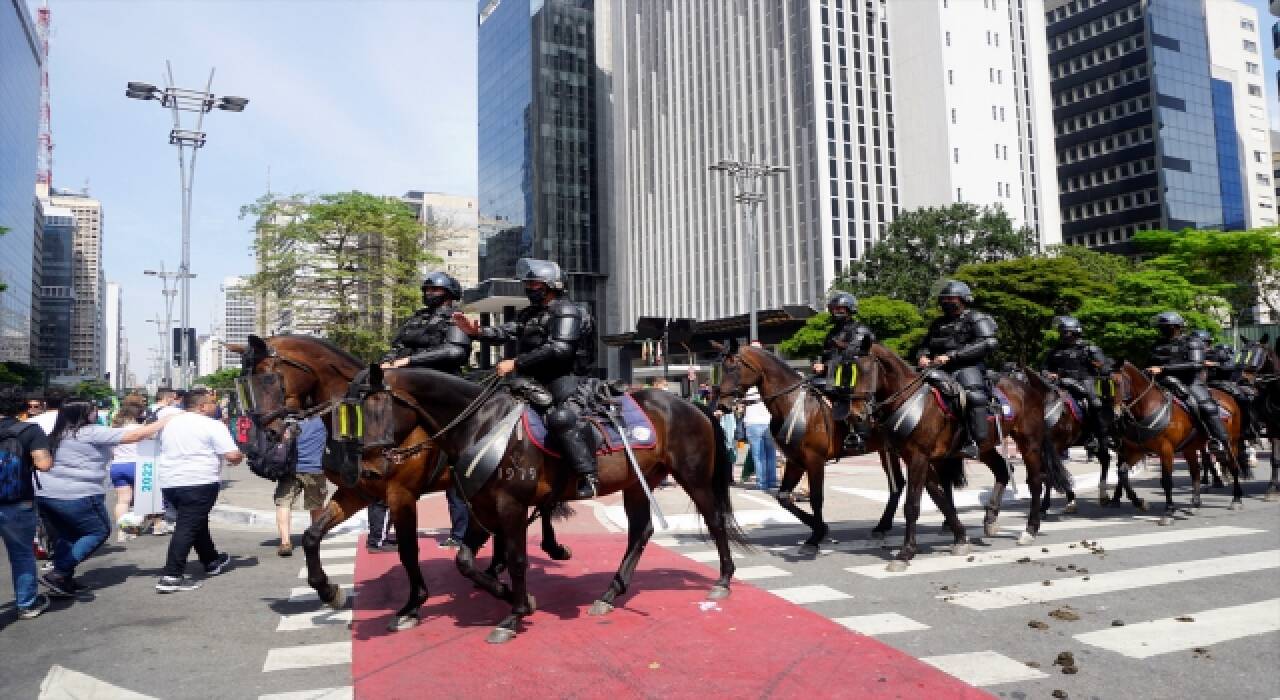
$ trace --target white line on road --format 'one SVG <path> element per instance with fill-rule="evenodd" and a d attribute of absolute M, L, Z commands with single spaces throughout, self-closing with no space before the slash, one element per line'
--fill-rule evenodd
<path fill-rule="evenodd" d="M 739 568 L 735 571 L 734 578 L 745 581 L 786 576 L 792 576 L 791 572 L 781 568 L 769 565 L 761 565 Z"/>
<path fill-rule="evenodd" d="M 355 558 L 358 549 L 350 547 L 342 548 L 322 548 L 320 551 L 320 559 L 325 560 L 347 558 Z"/>
<path fill-rule="evenodd" d="M 347 641 L 270 649 L 263 666 L 263 672 L 308 668 L 350 663 L 352 656 L 352 641 Z"/>
<path fill-rule="evenodd" d="M 335 610 L 326 606 L 319 610 L 282 615 L 276 631 L 295 631 L 315 629 L 328 626 L 341 625 L 349 625 L 353 618 L 353 610 L 349 608 Z"/>
<path fill-rule="evenodd" d="M 54 664 L 50 668 L 40 686 L 39 700 L 76 700 L 100 698 L 114 700 L 157 700 L 152 696 L 140 694 L 76 671 Z"/>
<path fill-rule="evenodd" d="M 352 686 L 335 688 L 327 688 L 279 693 L 259 696 L 258 700 L 350 700 L 354 697 Z"/>
<path fill-rule="evenodd" d="M 929 626 L 896 613 L 879 613 L 873 614 L 836 618 L 832 620 L 851 630 L 869 636 L 875 636 L 912 631 L 928 630 Z"/>
<path fill-rule="evenodd" d="M 1207 646 L 1221 642 L 1280 630 L 1280 597 L 1260 602 L 1189 613 L 1190 621 L 1180 621 L 1175 617 L 1126 625 L 1075 635 L 1075 640 L 1134 658 L 1143 659 L 1162 654 Z"/>
<path fill-rule="evenodd" d="M 969 609 L 984 610 L 1013 607 L 1027 604 L 1050 602 L 1069 598 L 1132 590 L 1156 585 L 1185 582 L 1208 578 L 1280 567 L 1280 550 L 1268 550 L 1260 552 L 1164 564 L 1055 580 L 1048 586 L 1038 583 L 1014 585 L 973 592 L 964 592 L 937 597 Z"/>
<path fill-rule="evenodd" d="M 325 567 L 326 574 L 331 577 L 336 576 L 343 576 L 354 575 L 355 562 L 351 561 L 352 562 L 334 563 Z M 298 576 L 299 579 L 306 579 L 308 574 L 306 566 L 300 569 Z"/>
<path fill-rule="evenodd" d="M 1036 548 L 1022 548 L 975 554 L 971 557 L 941 555 L 928 558 L 914 560 L 905 572 L 888 572 L 882 563 L 849 567 L 847 571 L 872 578 L 881 579 L 1012 563 L 1020 559 L 1039 560 L 1061 557 L 1088 555 L 1091 551 L 1077 543 L 1065 544 L 1054 544 Z M 1194 529 L 1170 530 L 1124 536 L 1103 537 L 1097 540 L 1098 545 L 1108 552 L 1142 547 L 1181 543 L 1217 538 L 1261 533 L 1261 530 L 1224 526 L 1213 526 Z"/>
<path fill-rule="evenodd" d="M 1047 677 L 1047 674 L 994 651 L 982 651 L 921 658 L 922 661 L 973 686 L 987 686 L 1020 681 L 1034 680 Z"/>
<path fill-rule="evenodd" d="M 790 602 L 798 604 L 806 604 L 853 598 L 848 594 L 825 585 L 808 585 L 787 588 L 769 590 L 769 592 Z"/>
<path fill-rule="evenodd" d="M 318 602 L 319 598 L 314 589 L 307 587 L 299 587 L 290 589 L 288 602 L 292 603 L 301 602 Z M 353 598 L 357 595 L 354 590 L 354 584 L 349 583 L 339 584 L 348 598 Z"/>
<path fill-rule="evenodd" d="M 685 557 L 697 562 L 707 563 L 719 561 L 719 553 L 715 550 L 707 550 L 709 551 L 685 552 L 681 552 Z"/>

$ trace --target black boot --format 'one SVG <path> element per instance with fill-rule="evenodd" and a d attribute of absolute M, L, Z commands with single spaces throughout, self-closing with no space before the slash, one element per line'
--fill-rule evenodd
<path fill-rule="evenodd" d="M 987 420 L 989 408 L 985 405 L 970 405 L 968 412 L 968 434 L 970 442 L 960 449 L 961 455 L 969 459 L 977 459 L 980 455 L 979 445 L 986 440 L 988 431 Z"/>
<path fill-rule="evenodd" d="M 582 430 L 570 430 L 561 439 L 566 464 L 572 468 L 579 476 L 576 490 L 576 499 L 589 499 L 597 496 L 599 489 L 598 473 L 593 451 Z"/>
<path fill-rule="evenodd" d="M 1226 463 L 1226 447 L 1229 441 L 1225 428 L 1221 420 L 1220 414 L 1216 411 L 1209 412 L 1205 410 L 1202 414 L 1202 421 L 1209 435 L 1208 447 L 1225 470 Z"/>
<path fill-rule="evenodd" d="M 843 440 L 842 449 L 843 454 L 847 456 L 855 456 L 865 454 L 867 450 L 865 436 L 857 430 L 855 426 L 849 424 L 847 433 Z"/>

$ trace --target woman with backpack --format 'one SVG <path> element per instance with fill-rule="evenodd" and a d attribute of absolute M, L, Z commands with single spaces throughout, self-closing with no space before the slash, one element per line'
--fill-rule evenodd
<path fill-rule="evenodd" d="M 54 540 L 52 556 L 53 568 L 41 577 L 41 581 L 53 596 L 73 596 L 85 587 L 72 579 L 76 566 L 93 553 L 109 536 L 112 524 L 105 507 L 105 483 L 113 449 L 117 445 L 134 443 L 155 436 L 168 423 L 167 416 L 151 424 L 124 428 L 116 428 L 97 425 L 94 405 L 90 401 L 72 400 L 63 404 L 48 440 L 54 456 L 54 467 L 40 478 L 37 501 L 41 517 Z"/>
<path fill-rule="evenodd" d="M 37 520 L 34 505 L 33 471 L 47 472 L 53 466 L 46 435 L 39 426 L 16 420 L 23 410 L 25 398 L 19 387 L 0 387 L 0 537 L 4 542 L 10 564 L 19 619 L 34 619 L 50 606 L 48 598 L 39 594 L 37 565 L 32 545 L 37 529 Z"/>

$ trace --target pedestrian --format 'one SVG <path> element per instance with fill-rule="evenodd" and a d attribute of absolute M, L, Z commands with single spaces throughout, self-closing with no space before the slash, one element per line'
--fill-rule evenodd
<path fill-rule="evenodd" d="M 740 474 L 739 485 L 746 487 L 755 476 L 755 470 L 747 439 L 744 420 L 745 408 L 740 403 L 736 403 L 733 410 L 735 418 L 735 425 L 734 438 L 736 449 L 734 454 L 743 456 L 742 470 Z"/>
<path fill-rule="evenodd" d="M 442 548 L 457 548 L 462 545 L 469 523 L 469 516 L 468 505 L 462 493 L 460 484 L 455 481 L 445 491 L 446 500 L 451 522 L 450 535 L 438 545 Z"/>
<path fill-rule="evenodd" d="M 138 457 L 137 445 L 133 444 L 121 444 L 114 447 L 109 473 L 116 496 L 113 514 L 115 523 L 119 523 L 122 517 L 129 512 L 133 504 Z M 142 424 L 145 405 L 126 400 L 113 418 L 111 427 L 129 429 Z M 117 533 L 117 543 L 122 543 L 134 537 L 120 529 Z"/>
<path fill-rule="evenodd" d="M 778 485 L 776 471 L 776 449 L 769 430 L 771 416 L 767 407 L 761 399 L 759 391 L 755 386 L 746 392 L 744 420 L 746 434 L 749 443 L 757 477 L 757 488 L 763 491 L 776 489 Z"/>
<path fill-rule="evenodd" d="M 40 426 L 47 436 L 51 434 L 56 423 L 58 413 L 64 403 L 70 398 L 68 393 L 60 387 L 50 387 L 45 390 L 42 403 L 44 408 L 35 415 L 31 416 L 26 420 Z"/>
<path fill-rule="evenodd" d="M 173 416 L 169 426 L 161 436 L 157 470 L 165 499 L 177 510 L 177 520 L 168 549 L 164 573 L 155 586 L 158 593 L 168 593 L 194 590 L 201 585 L 186 578 L 185 572 L 190 551 L 194 547 L 208 577 L 222 574 L 230 562 L 229 554 L 217 551 L 209 529 L 209 515 L 215 505 L 221 481 L 221 460 L 237 465 L 243 458 L 227 427 L 212 417 L 216 407 L 216 399 L 206 390 L 193 390 L 184 397 L 184 412 Z"/>
<path fill-rule="evenodd" d="M 162 388 L 157 390 L 156 401 L 151 407 L 146 422 L 152 422 L 163 416 L 175 414 L 181 411 L 181 398 L 176 390 L 168 388 Z"/>
<path fill-rule="evenodd" d="M 292 510 L 300 494 L 303 508 L 309 511 L 311 522 L 316 522 L 324 511 L 327 488 L 327 481 L 323 471 L 322 461 L 327 440 L 327 432 L 323 419 L 318 416 L 313 416 L 301 422 L 299 435 L 296 443 L 297 457 L 295 472 L 277 481 L 274 497 L 277 526 L 280 538 L 277 554 L 282 557 L 292 556 L 293 545 L 290 534 Z"/>
<path fill-rule="evenodd" d="M 22 421 L 29 421 L 45 411 L 45 405 L 43 399 L 37 394 L 32 394 L 27 396 L 24 402 L 24 409 L 16 415 L 17 420 Z"/>
<path fill-rule="evenodd" d="M 115 445 L 134 443 L 158 434 L 168 422 L 163 419 L 151 425 L 128 428 L 112 428 L 96 424 L 96 408 L 92 402 L 76 399 L 65 402 L 57 413 L 57 420 L 48 438 L 54 461 L 53 468 L 39 479 L 37 498 L 40 515 L 53 542 L 52 569 L 41 577 L 41 581 L 53 595 L 71 597 L 85 588 L 73 578 L 76 567 L 98 549 L 109 536 L 112 526 L 105 504 L 105 482 Z"/>
<path fill-rule="evenodd" d="M 391 531 L 392 522 L 389 516 L 389 506 L 383 501 L 378 500 L 371 503 L 368 507 L 367 513 L 369 532 L 366 543 L 366 548 L 369 553 L 391 552 L 398 551 L 398 543 L 396 537 Z"/>
<path fill-rule="evenodd" d="M 37 564 L 32 544 L 36 537 L 37 519 L 33 481 L 34 470 L 46 472 L 54 466 L 46 434 L 39 426 L 17 421 L 17 416 L 23 411 L 26 401 L 18 387 L 0 387 L 0 538 L 4 541 L 10 565 L 19 619 L 34 619 L 48 608 L 50 599 L 39 593 Z"/>

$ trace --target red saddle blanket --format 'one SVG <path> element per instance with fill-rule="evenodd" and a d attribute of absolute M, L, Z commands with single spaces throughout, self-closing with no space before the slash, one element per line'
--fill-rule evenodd
<path fill-rule="evenodd" d="M 1002 390 L 995 388 L 994 394 L 999 404 L 1002 417 L 1007 420 L 1012 420 L 1016 414 L 1011 403 Z M 952 403 L 948 401 L 936 387 L 930 387 L 933 397 L 939 408 L 947 418 L 954 419 L 955 415 Z M 988 420 L 994 420 L 995 416 L 988 416 Z M 1074 410 L 1078 411 L 1078 407 Z"/>
<path fill-rule="evenodd" d="M 654 449 L 657 443 L 656 433 L 652 422 L 629 393 L 616 399 L 620 408 L 618 420 L 627 432 L 627 440 L 633 450 Z M 605 455 L 624 450 L 624 445 L 621 437 L 611 421 L 605 416 L 588 415 L 584 418 L 594 426 L 599 436 L 596 455 Z M 521 418 L 522 428 L 531 441 L 544 453 L 557 458 L 561 455 L 548 446 L 548 431 L 540 414 L 530 408 L 526 408 Z"/>

